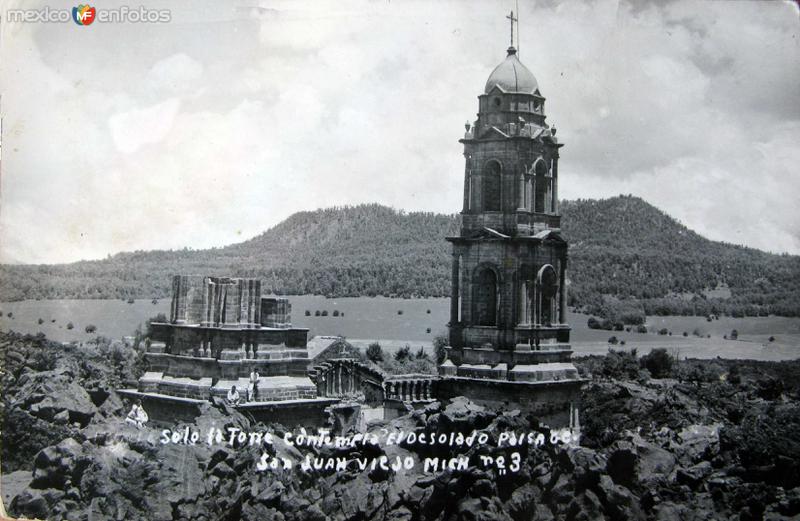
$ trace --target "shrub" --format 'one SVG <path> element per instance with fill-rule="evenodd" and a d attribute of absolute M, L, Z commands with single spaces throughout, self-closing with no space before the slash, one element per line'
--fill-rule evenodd
<path fill-rule="evenodd" d="M 437 368 L 435 363 L 428 358 L 417 359 L 412 356 L 408 360 L 398 361 L 393 358 L 383 361 L 380 365 L 383 370 L 389 374 L 407 374 L 411 373 L 430 374 L 437 374 Z"/>
<path fill-rule="evenodd" d="M 608 343 L 614 345 L 618 344 L 619 341 L 616 336 L 613 336 L 608 339 Z"/>
<path fill-rule="evenodd" d="M 90 324 L 85 327 L 85 332 L 88 333 L 94 333 L 97 329 L 95 325 Z"/>
<path fill-rule="evenodd" d="M 321 312 L 318 310 L 316 310 L 314 314 L 315 317 L 317 317 L 321 316 Z"/>
<path fill-rule="evenodd" d="M 663 378 L 667 377 L 671 374 L 674 361 L 673 357 L 669 354 L 665 348 L 657 348 L 641 358 L 641 366 L 649 371 L 654 378 Z"/>
<path fill-rule="evenodd" d="M 328 312 L 327 310 L 323 310 L 321 314 L 322 317 L 326 317 L 328 316 Z"/>
<path fill-rule="evenodd" d="M 613 329 L 616 331 L 623 331 L 624 329 L 624 324 L 621 322 L 615 322 L 613 325 Z"/>
<path fill-rule="evenodd" d="M 619 315 L 619 319 L 625 324 L 636 325 L 643 324 L 646 318 L 644 312 L 629 312 L 623 313 Z"/>
<path fill-rule="evenodd" d="M 658 331 L 659 336 L 660 335 L 667 335 L 669 333 L 667 329 L 665 328 L 663 328 Z"/>
<path fill-rule="evenodd" d="M 417 351 L 415 355 L 415 359 L 419 360 L 426 359 L 430 360 L 430 357 L 425 351 L 423 347 L 420 347 L 418 351 Z"/>
<path fill-rule="evenodd" d="M 38 319 L 38 324 L 40 325 L 44 323 L 44 320 L 41 318 Z"/>
<path fill-rule="evenodd" d="M 376 363 L 383 361 L 383 357 L 382 348 L 380 344 L 376 342 L 369 344 L 366 350 L 366 355 L 369 360 Z"/>
<path fill-rule="evenodd" d="M 447 353 L 445 347 L 448 343 L 448 337 L 444 334 L 439 334 L 434 337 L 433 342 L 435 357 L 437 364 L 441 364 L 445 361 Z"/>
<path fill-rule="evenodd" d="M 688 337 L 688 333 L 685 331 L 681 334 L 685 337 Z"/>
<path fill-rule="evenodd" d="M 305 310 L 305 316 L 311 316 L 311 311 L 309 310 Z"/>
<path fill-rule="evenodd" d="M 332 313 L 333 318 L 334 317 L 338 317 L 339 316 L 339 312 L 338 310 L 334 310 Z"/>
<path fill-rule="evenodd" d="M 610 331 L 615 329 L 619 325 L 618 331 L 621 331 L 624 327 L 622 323 L 615 323 L 608 319 L 599 320 L 594 317 L 590 317 L 587 322 L 587 326 L 591 329 L 604 330 Z"/>
<path fill-rule="evenodd" d="M 152 329 L 152 323 L 154 322 L 159 323 L 163 323 L 168 322 L 168 319 L 164 313 L 158 313 L 158 314 L 146 320 L 145 325 L 145 331 L 147 337 L 151 337 L 153 332 Z"/>
<path fill-rule="evenodd" d="M 431 314 L 431 310 L 429 309 L 427 309 L 426 313 L 429 314 Z"/>
<path fill-rule="evenodd" d="M 728 382 L 734 385 L 737 385 L 741 383 L 741 377 L 739 365 L 735 364 L 730 367 L 727 379 Z"/>
<path fill-rule="evenodd" d="M 636 355 L 636 349 L 629 351 L 620 351 L 610 350 L 604 358 L 602 365 L 602 372 L 605 376 L 616 379 L 636 379 L 639 375 L 639 364 Z"/>
<path fill-rule="evenodd" d="M 692 362 L 684 361 L 677 366 L 674 371 L 679 379 L 691 382 L 696 384 L 703 383 L 718 382 L 721 376 L 724 372 L 724 368 L 717 364 L 706 361 L 698 362 Z"/>
<path fill-rule="evenodd" d="M 74 324 L 72 322 L 68 322 L 66 326 L 66 327 L 68 330 L 72 330 L 74 328 Z"/>
<path fill-rule="evenodd" d="M 398 310 L 397 313 L 399 315 L 403 315 L 403 310 Z"/>
<path fill-rule="evenodd" d="M 642 325 L 638 325 L 636 329 L 636 332 L 639 333 L 647 333 L 648 331 L 646 326 Z"/>
<path fill-rule="evenodd" d="M 698 329 L 700 328 L 695 328 L 692 333 L 694 336 L 702 338 L 703 336 L 702 332 Z"/>
<path fill-rule="evenodd" d="M 775 337 L 774 336 L 770 336 L 768 340 L 769 342 L 773 342 L 775 341 Z"/>
<path fill-rule="evenodd" d="M 410 346 L 407 344 L 394 353 L 394 359 L 399 362 L 402 362 L 410 359 L 411 357 Z"/>
<path fill-rule="evenodd" d="M 431 328 L 429 327 L 430 328 L 426 328 L 426 333 L 429 334 L 431 333 Z"/>

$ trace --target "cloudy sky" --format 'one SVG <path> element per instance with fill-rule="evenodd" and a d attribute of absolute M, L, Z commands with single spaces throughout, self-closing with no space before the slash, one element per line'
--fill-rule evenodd
<path fill-rule="evenodd" d="M 0 86 L 3 124 L 0 205 L 0 259 L 4 262 L 49 263 L 99 258 L 119 251 L 225 245 L 251 237 L 300 210 L 373 201 L 404 209 L 453 213 L 460 210 L 463 169 L 461 138 L 465 121 L 474 119 L 478 97 L 492 68 L 503 60 L 508 42 L 507 14 L 514 0 L 475 2 L 452 1 L 278 2 L 268 1 L 167 3 L 144 0 L 146 8 L 172 10 L 169 24 L 7 23 L 5 9 L 38 7 L 34 2 L 5 1 L 0 38 Z M 662 4 L 614 2 L 522 2 L 519 58 L 532 70 L 547 101 L 548 122 L 558 127 L 562 148 L 560 195 L 565 198 L 602 198 L 622 193 L 640 196 L 707 237 L 779 252 L 800 253 L 800 23 L 795 2 L 678 2 Z M 74 4 L 49 1 L 37 5 L 69 10 Z"/>

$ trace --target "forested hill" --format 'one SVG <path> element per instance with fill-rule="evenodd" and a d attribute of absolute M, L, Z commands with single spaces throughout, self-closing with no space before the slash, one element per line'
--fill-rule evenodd
<path fill-rule="evenodd" d="M 450 264 L 449 245 L 443 237 L 457 233 L 458 223 L 456 215 L 396 211 L 377 204 L 298 212 L 261 235 L 245 242 L 216 249 L 121 253 L 107 259 L 60 265 L 0 266 L 0 301 L 30 298 L 145 298 L 169 296 L 171 273 L 190 273 L 261 277 L 266 287 L 282 294 L 322 294 L 332 296 L 381 295 L 406 296 L 445 296 L 449 294 Z M 604 200 L 565 201 L 562 205 L 564 234 L 570 242 L 570 304 L 599 314 L 632 297 L 649 313 L 800 314 L 800 257 L 774 254 L 706 240 L 639 198 L 623 196 Z"/>
<path fill-rule="evenodd" d="M 633 297 L 642 303 L 647 314 L 743 314 L 751 316 L 769 314 L 800 316 L 800 256 L 770 254 L 756 249 L 708 240 L 687 228 L 663 212 L 637 197 L 621 196 L 608 199 L 567 201 L 562 203 L 562 227 L 570 245 L 572 303 L 595 313 L 619 297 Z"/>

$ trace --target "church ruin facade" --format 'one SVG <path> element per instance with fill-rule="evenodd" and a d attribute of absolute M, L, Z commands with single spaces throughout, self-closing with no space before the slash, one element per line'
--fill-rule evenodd
<path fill-rule="evenodd" d="M 150 323 L 150 340 L 145 355 L 148 371 L 139 379 L 137 389 L 122 392 L 141 400 L 151 417 L 156 420 L 190 419 L 198 414 L 200 406 L 214 398 L 225 399 L 234 386 L 242 397 L 241 408 L 255 418 L 292 424 L 321 425 L 325 418 L 324 409 L 338 403 L 337 399 L 318 396 L 316 385 L 309 377 L 308 329 L 291 327 L 291 305 L 285 297 L 262 296 L 261 281 L 254 278 L 244 278 L 174 275 L 170 315 L 167 321 Z"/>

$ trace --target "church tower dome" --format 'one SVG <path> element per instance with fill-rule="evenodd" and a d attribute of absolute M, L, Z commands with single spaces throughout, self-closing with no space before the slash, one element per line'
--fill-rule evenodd
<path fill-rule="evenodd" d="M 534 76 L 528 68 L 518 59 L 516 48 L 512 46 L 508 48 L 508 53 L 506 59 L 493 70 L 486 83 L 484 93 L 489 94 L 497 86 L 505 93 L 537 94 L 538 88 L 538 84 Z"/>

